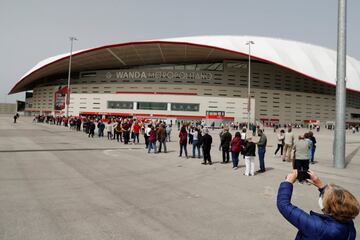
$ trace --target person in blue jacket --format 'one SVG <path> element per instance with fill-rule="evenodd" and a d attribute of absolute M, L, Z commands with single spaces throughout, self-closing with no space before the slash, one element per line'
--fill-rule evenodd
<path fill-rule="evenodd" d="M 277 207 L 285 219 L 298 229 L 298 231 L 295 240 L 352 240 L 356 239 L 356 232 L 353 220 L 359 213 L 360 205 L 356 198 L 348 191 L 343 188 L 333 184 L 325 185 L 322 182 L 313 171 L 309 171 L 310 179 L 314 185 L 318 188 L 320 193 L 319 202 L 319 206 L 323 214 L 321 214 L 310 211 L 310 214 L 291 204 L 291 198 L 293 190 L 293 184 L 297 179 L 297 170 L 293 170 L 280 185 L 277 198 Z"/>

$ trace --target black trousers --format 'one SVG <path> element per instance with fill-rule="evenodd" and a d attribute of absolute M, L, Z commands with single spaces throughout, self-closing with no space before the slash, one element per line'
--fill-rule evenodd
<path fill-rule="evenodd" d="M 229 153 L 229 147 L 222 147 L 222 160 L 223 162 L 227 162 L 228 163 L 230 158 Z M 226 159 L 225 157 L 226 155 Z"/>
<path fill-rule="evenodd" d="M 298 171 L 298 179 L 300 183 L 308 178 L 308 173 L 307 173 L 309 169 L 309 161 L 308 159 L 302 160 L 296 159 L 294 163 L 294 169 L 297 169 Z"/>
<path fill-rule="evenodd" d="M 130 137 L 130 132 L 128 131 L 124 131 L 123 135 L 124 139 L 124 143 L 127 144 L 128 144 Z"/>
<path fill-rule="evenodd" d="M 184 150 L 185 156 L 188 157 L 187 148 L 187 144 L 186 143 L 184 144 L 180 144 L 180 152 L 179 156 L 182 156 L 183 148 Z"/>
<path fill-rule="evenodd" d="M 149 140 L 148 139 L 149 137 L 145 134 L 144 136 L 146 148 L 148 148 L 149 144 Z"/>
<path fill-rule="evenodd" d="M 283 151 L 284 145 L 283 144 L 279 144 L 278 143 L 277 148 L 274 154 L 276 155 L 279 150 L 281 151 L 281 155 L 283 155 Z"/>
<path fill-rule="evenodd" d="M 88 137 L 91 137 L 89 136 L 94 137 L 94 130 L 92 128 L 90 131 L 89 129 L 89 133 Z"/>
<path fill-rule="evenodd" d="M 209 163 L 212 163 L 211 158 L 210 152 L 211 148 L 212 147 L 206 148 L 203 147 L 203 152 L 204 162 L 205 164 L 208 160 Z"/>
<path fill-rule="evenodd" d="M 117 140 L 117 142 L 121 141 L 122 143 L 122 138 L 121 134 L 122 136 L 121 132 L 119 132 L 115 131 L 115 136 Z"/>

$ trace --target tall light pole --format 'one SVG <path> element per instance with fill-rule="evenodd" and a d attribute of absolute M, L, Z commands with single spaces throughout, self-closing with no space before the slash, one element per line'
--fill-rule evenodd
<path fill-rule="evenodd" d="M 70 50 L 69 66 L 68 73 L 67 91 L 66 100 L 66 117 L 70 116 L 69 115 L 70 96 L 70 87 L 71 71 L 72 55 L 73 45 L 73 41 L 75 40 L 79 40 L 75 37 L 71 37 L 69 38 L 71 43 Z"/>
<path fill-rule="evenodd" d="M 248 105 L 247 109 L 248 113 L 248 120 L 247 127 L 250 131 L 250 125 L 251 113 L 251 94 L 250 90 L 251 84 L 251 45 L 255 43 L 252 41 L 248 41 L 247 40 L 246 45 L 248 45 Z"/>
<path fill-rule="evenodd" d="M 345 144 L 346 140 L 345 131 L 346 109 L 346 0 L 338 0 L 338 31 L 337 54 L 337 71 L 336 94 L 336 120 L 335 124 L 334 155 L 334 166 L 337 168 L 345 168 Z"/>

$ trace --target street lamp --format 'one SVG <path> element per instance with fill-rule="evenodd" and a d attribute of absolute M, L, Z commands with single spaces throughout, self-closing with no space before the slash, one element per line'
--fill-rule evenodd
<path fill-rule="evenodd" d="M 68 73 L 68 77 L 67 90 L 66 105 L 66 117 L 70 116 L 69 115 L 70 96 L 70 87 L 71 71 L 72 55 L 73 45 L 73 41 L 75 40 L 79 40 L 75 37 L 71 37 L 69 38 L 71 43 L 70 50 L 69 66 Z"/>
<path fill-rule="evenodd" d="M 251 45 L 256 43 L 252 42 L 254 41 L 247 41 L 246 44 L 249 48 L 248 49 L 248 105 L 247 109 L 248 113 L 248 122 L 247 126 L 250 131 L 250 120 L 251 102 L 251 94 L 250 90 L 251 84 L 251 51 Z"/>

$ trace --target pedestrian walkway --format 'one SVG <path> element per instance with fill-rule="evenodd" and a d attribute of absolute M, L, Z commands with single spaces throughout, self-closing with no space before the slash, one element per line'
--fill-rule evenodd
<path fill-rule="evenodd" d="M 214 141 L 211 153 L 214 165 L 200 165 L 202 159 L 192 158 L 179 158 L 178 132 L 173 127 L 172 138 L 173 142 L 167 144 L 168 154 L 146 154 L 142 137 L 139 145 L 127 145 L 95 137 L 89 138 L 81 132 L 72 131 L 62 126 L 33 123 L 31 118 L 20 117 L 15 125 L 11 117 L 0 117 L 0 239 L 138 239 L 262 239 L 293 239 L 296 231 L 278 212 L 275 201 L 278 186 L 291 168 L 291 164 L 273 156 L 276 146 L 276 139 L 272 129 L 265 129 L 268 141 L 265 159 L 267 172 L 250 177 L 243 176 L 245 162 L 240 158 L 239 169 L 234 171 L 231 164 L 220 164 L 223 154 L 218 150 L 219 140 L 218 130 L 210 131 Z M 349 163 L 346 169 L 332 169 L 332 132 L 323 128 L 319 133 L 315 133 L 318 142 L 315 156 L 316 164 L 310 166 L 324 181 L 336 183 L 350 190 L 356 197 L 360 199 L 360 134 L 348 133 L 346 146 Z M 306 210 L 318 210 L 318 194 L 314 188 L 304 185 L 296 184 L 292 201 Z M 295 136 L 305 133 L 306 129 L 294 129 Z M 360 222 L 358 218 L 355 223 L 360 230 Z M 255 163 L 258 170 L 258 160 L 256 156 Z"/>

